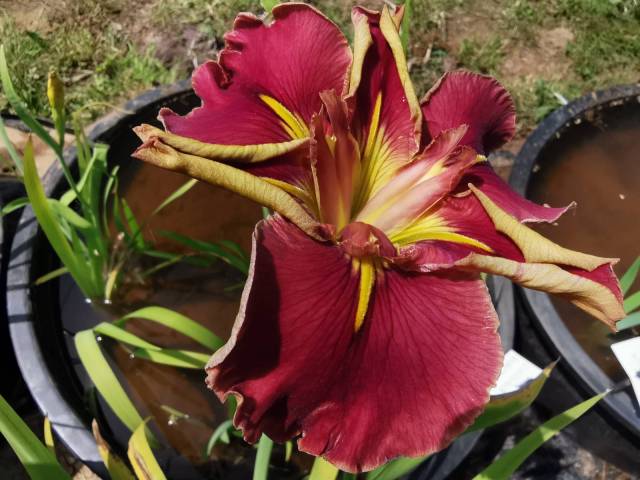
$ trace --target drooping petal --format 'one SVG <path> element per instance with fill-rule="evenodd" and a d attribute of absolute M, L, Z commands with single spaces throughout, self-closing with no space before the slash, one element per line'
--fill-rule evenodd
<path fill-rule="evenodd" d="M 280 442 L 300 433 L 299 448 L 314 455 L 321 455 L 345 471 L 371 470 L 393 457 L 423 455 L 446 447 L 482 410 L 499 372 L 502 358 L 495 314 L 484 284 L 476 276 L 462 272 L 433 275 L 409 274 L 387 269 L 376 280 L 369 309 L 361 328 L 355 333 L 353 326 L 359 281 L 349 261 L 338 247 L 314 242 L 289 224 L 275 218 L 261 225 L 256 232 L 251 274 L 243 295 L 242 306 L 229 343 L 213 356 L 208 367 L 208 384 L 221 398 L 232 393 L 240 398 L 235 420 L 249 442 L 257 440 L 262 432 Z"/>
<path fill-rule="evenodd" d="M 486 154 L 498 148 L 512 138 L 515 132 L 515 108 L 509 93 L 493 78 L 465 71 L 447 72 L 426 95 L 421 102 L 423 117 L 431 139 L 443 131 L 464 124 L 469 127 L 461 143 L 469 145 L 479 152 Z"/>
<path fill-rule="evenodd" d="M 362 152 L 362 181 L 356 192 L 354 211 L 360 210 L 366 201 L 384 185 L 398 168 L 409 162 L 418 149 L 421 124 L 420 108 L 409 76 L 404 55 L 393 16 L 385 6 L 381 14 L 357 7 L 353 10 L 352 17 L 355 26 L 354 49 L 354 61 L 351 77 L 348 98 L 355 105 L 353 114 L 354 132 L 359 141 Z"/>
<path fill-rule="evenodd" d="M 491 219 L 497 231 L 510 238 L 517 246 L 522 253 L 526 262 L 533 263 L 551 263 L 570 266 L 585 270 L 591 271 L 605 264 L 617 263 L 618 259 L 599 257 L 567 249 L 556 244 L 523 224 L 496 205 L 488 196 L 469 183 L 469 188 L 478 199 Z"/>
<path fill-rule="evenodd" d="M 147 124 L 143 124 L 133 129 L 140 139 L 145 142 L 152 138 L 156 138 L 180 152 L 220 161 L 248 163 L 260 162 L 273 158 L 282 156 L 305 147 L 310 142 L 308 138 L 295 139 L 278 143 L 254 144 L 241 145 L 205 143 L 195 139 L 174 134 Z"/>
<path fill-rule="evenodd" d="M 542 206 L 528 200 L 517 193 L 503 180 L 499 177 L 487 163 L 483 163 L 472 167 L 462 181 L 465 184 L 472 183 L 481 191 L 500 207 L 521 222 L 554 222 L 568 210 L 576 206 L 574 202 L 565 207 L 554 207 Z"/>
<path fill-rule="evenodd" d="M 478 254 L 471 254 L 456 263 L 456 268 L 464 268 L 504 276 L 525 287 L 557 295 L 570 301 L 578 307 L 605 323 L 615 332 L 615 323 L 626 316 L 622 304 L 622 297 L 618 283 L 610 264 L 604 264 L 591 272 L 573 267 L 566 269 L 558 265 L 539 263 L 520 263 L 508 259 Z"/>
<path fill-rule="evenodd" d="M 311 6 L 297 3 L 279 5 L 273 9 L 274 22 L 267 24 L 251 14 L 239 14 L 234 24 L 234 29 L 225 36 L 226 46 L 219 56 L 219 62 L 208 62 L 199 67 L 193 74 L 193 88 L 202 100 L 202 106 L 183 117 L 164 108 L 160 114 L 167 130 L 175 134 L 211 144 L 238 145 L 251 145 L 281 143 L 308 136 L 308 125 L 313 114 L 319 111 L 321 105 L 319 93 L 332 88 L 341 93 L 346 87 L 351 55 L 347 40 L 335 25 Z"/>
<path fill-rule="evenodd" d="M 327 233 L 325 227 L 311 216 L 296 200 L 282 189 L 258 177 L 244 171 L 222 163 L 193 155 L 182 153 L 163 143 L 159 139 L 152 137 L 133 153 L 133 157 L 168 170 L 179 172 L 213 185 L 219 186 L 244 196 L 278 212 L 288 219 L 313 238 L 322 239 L 327 238 Z"/>
<path fill-rule="evenodd" d="M 620 288 L 611 267 L 617 260 L 591 256 L 563 248 L 533 231 L 502 210 L 477 188 L 471 186 L 472 194 L 447 197 L 421 226 L 423 240 L 401 249 L 392 261 L 401 268 L 426 272 L 449 268 L 462 268 L 505 276 L 526 287 L 540 290 L 564 297 L 610 326 L 624 316 Z M 467 239 L 473 239 L 489 247 L 491 251 L 485 251 Z"/>

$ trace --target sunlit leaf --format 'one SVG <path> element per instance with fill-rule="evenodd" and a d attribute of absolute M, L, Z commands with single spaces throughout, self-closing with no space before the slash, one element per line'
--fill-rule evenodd
<path fill-rule="evenodd" d="M 139 426 L 135 429 L 129 441 L 127 454 L 136 475 L 139 480 L 165 480 L 166 478 L 155 457 L 152 451 L 147 434 L 147 420 L 140 422 Z"/>
<path fill-rule="evenodd" d="M 185 350 L 171 349 L 152 350 L 141 348 L 136 348 L 133 352 L 134 357 L 151 361 L 157 363 L 180 368 L 186 368 L 200 370 L 204 369 L 211 355 L 192 351 Z"/>
<path fill-rule="evenodd" d="M 339 469 L 328 462 L 321 457 L 316 457 L 313 464 L 309 477 L 309 480 L 334 480 L 338 477 Z"/>
<path fill-rule="evenodd" d="M 604 392 L 578 404 L 571 408 L 547 421 L 521 440 L 505 454 L 476 476 L 473 480 L 506 480 L 516 471 L 525 460 L 547 441 L 552 438 L 564 428 L 580 417 L 601 400 L 608 392 Z"/>
<path fill-rule="evenodd" d="M 273 441 L 265 435 L 262 434 L 259 441 L 254 466 L 253 475 L 252 480 L 267 480 L 270 461 L 271 454 L 273 446 Z"/>
<path fill-rule="evenodd" d="M 133 432 L 143 421 L 141 417 L 125 391 L 120 384 L 103 354 L 92 330 L 84 330 L 75 334 L 74 341 L 80 359 L 83 365 L 96 388 L 119 419 Z"/>
<path fill-rule="evenodd" d="M 214 447 L 219 442 L 226 444 L 230 443 L 229 432 L 228 434 L 229 429 L 233 428 L 232 421 L 230 420 L 226 420 L 219 425 L 208 440 L 207 445 L 205 451 L 205 457 L 208 458 L 210 457 Z"/>
<path fill-rule="evenodd" d="M 27 471 L 32 480 L 70 480 L 71 478 L 62 468 L 50 450 L 43 444 L 5 400 L 1 395 L 0 398 L 0 431 Z"/>
<path fill-rule="evenodd" d="M 136 318 L 152 321 L 177 331 L 201 344 L 213 352 L 222 346 L 225 342 L 223 341 L 212 332 L 198 323 L 183 315 L 172 310 L 157 306 L 148 306 L 130 313 L 115 322 L 119 326 L 123 326 L 128 320 Z"/>
<path fill-rule="evenodd" d="M 96 334 L 105 335 L 118 341 L 135 347 L 158 351 L 163 349 L 141 338 L 114 324 L 105 322 L 101 322 L 101 323 L 92 328 Z"/>
<path fill-rule="evenodd" d="M 538 377 L 531 381 L 522 388 L 516 391 L 501 395 L 491 397 L 483 413 L 476 419 L 474 423 L 467 431 L 474 431 L 490 427 L 499 423 L 509 420 L 523 411 L 530 406 L 537 397 L 557 362 L 553 362 L 542 371 Z"/>
<path fill-rule="evenodd" d="M 134 475 L 121 458 L 112 452 L 112 450 L 102 436 L 97 423 L 95 419 L 92 422 L 92 432 L 96 442 L 100 456 L 112 480 L 135 480 Z"/>
<path fill-rule="evenodd" d="M 620 284 L 623 295 L 627 293 L 635 281 L 640 271 L 640 255 L 633 263 L 620 279 Z"/>
<path fill-rule="evenodd" d="M 24 152 L 24 183 L 32 208 L 40 226 L 60 260 L 67 269 L 85 295 L 89 297 L 99 296 L 101 292 L 93 282 L 85 264 L 77 257 L 61 228 L 58 220 L 51 207 L 49 200 L 45 194 L 36 168 L 31 140 L 28 139 Z"/>

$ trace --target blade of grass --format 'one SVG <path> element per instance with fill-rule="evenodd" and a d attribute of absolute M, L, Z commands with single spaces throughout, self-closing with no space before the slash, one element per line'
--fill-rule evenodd
<path fill-rule="evenodd" d="M 313 464 L 309 477 L 309 480 L 334 480 L 338 477 L 339 469 L 334 466 L 330 463 L 325 460 L 321 457 L 316 457 Z"/>
<path fill-rule="evenodd" d="M 616 326 L 619 331 L 635 327 L 640 326 L 640 312 L 636 312 L 629 315 L 625 318 L 617 323 Z"/>
<path fill-rule="evenodd" d="M 133 431 L 143 422 L 142 418 L 115 376 L 98 343 L 92 330 L 84 330 L 75 334 L 74 341 L 78 354 L 83 365 L 96 388 L 113 411 L 128 429 Z"/>
<path fill-rule="evenodd" d="M 204 369 L 211 355 L 187 350 L 169 349 L 153 350 L 142 348 L 136 348 L 133 352 L 134 357 L 151 361 L 155 363 L 166 365 L 179 368 L 198 369 Z"/>
<path fill-rule="evenodd" d="M 22 197 L 13 200 L 9 202 L 3 206 L 1 212 L 2 216 L 7 215 L 29 204 L 29 199 L 26 197 Z"/>
<path fill-rule="evenodd" d="M 197 342 L 213 352 L 219 348 L 225 343 L 211 331 L 189 318 L 177 312 L 158 306 L 150 306 L 132 312 L 113 323 L 122 327 L 129 320 L 135 318 L 143 319 L 155 322 L 177 331 Z"/>
<path fill-rule="evenodd" d="M 134 431 L 129 441 L 127 454 L 136 475 L 139 480 L 167 480 L 153 453 L 147 435 L 147 426 L 146 428 L 147 419 L 138 426 Z"/>
<path fill-rule="evenodd" d="M 640 257 L 639 255 L 633 263 L 620 279 L 621 289 L 624 296 L 631 287 L 636 279 L 640 270 Z"/>
<path fill-rule="evenodd" d="M 172 193 L 168 196 L 165 199 L 151 214 L 150 217 L 154 216 L 161 212 L 165 208 L 172 203 L 184 195 L 196 185 L 197 181 L 196 179 L 191 179 L 185 183 Z"/>
<path fill-rule="evenodd" d="M 608 392 L 604 392 L 578 404 L 571 408 L 547 421 L 521 440 L 510 450 L 475 477 L 474 480 L 506 480 L 515 472 L 526 459 L 548 440 L 552 438 L 564 428 L 579 418 L 601 400 Z"/>
<path fill-rule="evenodd" d="M 94 332 L 114 339 L 120 342 L 125 343 L 134 347 L 157 351 L 163 350 L 161 348 L 141 338 L 114 324 L 105 322 L 102 322 L 94 327 L 93 328 Z"/>
<path fill-rule="evenodd" d="M 253 475 L 252 480 L 267 480 L 270 461 L 271 454 L 273 446 L 273 441 L 265 435 L 262 434 L 259 441 L 254 466 Z"/>
<path fill-rule="evenodd" d="M 102 436 L 97 423 L 95 419 L 92 422 L 92 432 L 96 442 L 100 456 L 112 480 L 136 480 L 133 474 L 122 459 L 118 455 L 114 454 L 109 446 Z"/>
<path fill-rule="evenodd" d="M 208 440 L 205 450 L 205 459 L 210 457 L 214 447 L 219 441 L 225 444 L 229 444 L 230 438 L 228 432 L 229 429 L 233 428 L 232 421 L 230 420 L 226 420 L 219 425 Z"/>
<path fill-rule="evenodd" d="M 0 431 L 23 465 L 33 480 L 70 480 L 71 478 L 63 469 L 49 449 L 43 444 L 5 400 L 1 395 L 0 398 Z"/>
<path fill-rule="evenodd" d="M 22 160 L 8 136 L 5 126 L 4 122 L 0 116 L 0 139 L 4 145 L 9 155 L 20 175 L 23 175 L 23 167 Z"/>

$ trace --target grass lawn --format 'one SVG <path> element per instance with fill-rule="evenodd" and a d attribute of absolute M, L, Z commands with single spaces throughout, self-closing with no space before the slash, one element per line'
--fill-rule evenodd
<path fill-rule="evenodd" d="M 410 67 L 418 92 L 423 93 L 446 69 L 465 68 L 494 75 L 510 89 L 518 105 L 520 138 L 561 103 L 588 91 L 616 84 L 640 81 L 640 3 L 636 0 L 414 0 L 410 25 Z M 238 11 L 261 12 L 257 0 L 137 0 L 134 8 L 129 0 L 61 0 L 56 2 L 0 0 L 0 37 L 5 46 L 16 83 L 28 104 L 43 115 L 48 114 L 45 85 L 48 68 L 56 68 L 66 84 L 70 109 L 82 109 L 87 119 L 93 118 L 144 89 L 188 76 L 195 65 L 214 56 L 223 45 L 222 37 Z M 351 3 L 344 0 L 317 0 L 312 2 L 348 31 Z M 380 7 L 380 1 L 365 1 L 367 6 Z M 0 110 L 7 106 L 0 91 Z"/>

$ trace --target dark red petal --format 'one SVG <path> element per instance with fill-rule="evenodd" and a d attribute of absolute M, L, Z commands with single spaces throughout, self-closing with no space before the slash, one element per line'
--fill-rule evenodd
<path fill-rule="evenodd" d="M 339 248 L 314 242 L 290 224 L 278 219 L 263 223 L 256 233 L 252 274 L 243 296 L 243 304 L 229 344 L 213 357 L 208 368 L 208 383 L 220 397 L 231 392 L 241 397 L 235 421 L 252 442 L 263 432 L 280 442 L 300 432 L 299 448 L 314 455 L 322 455 L 345 471 L 368 471 L 397 456 L 420 456 L 445 448 L 482 410 L 500 370 L 502 354 L 497 329 L 498 322 L 484 284 L 473 274 L 454 272 L 439 275 L 407 274 L 388 269 L 376 282 L 369 312 L 360 331 L 353 333 L 358 281 L 348 260 Z"/>
<path fill-rule="evenodd" d="M 425 274 L 409 275 L 390 270 L 376 285 L 370 313 L 350 351 L 342 361 L 341 368 L 322 408 L 317 410 L 305 421 L 304 436 L 299 442 L 301 449 L 315 455 L 322 455 L 345 471 L 370 470 L 397 456 L 418 456 L 441 450 L 466 429 L 483 409 L 488 397 L 488 391 L 495 382 L 502 366 L 502 352 L 496 331 L 498 322 L 484 283 L 473 276 L 451 272 L 446 275 Z M 464 298 L 466 302 L 455 302 L 455 298 Z"/>
<path fill-rule="evenodd" d="M 505 235 L 497 231 L 493 222 L 476 196 L 470 192 L 467 194 L 449 195 L 432 212 L 446 220 L 447 225 L 453 228 L 455 232 L 477 240 L 490 247 L 495 255 L 517 261 L 525 261 L 522 253 L 513 241 Z M 478 250 L 469 247 L 470 252 Z"/>
<path fill-rule="evenodd" d="M 511 139 L 515 132 L 515 109 L 512 99 L 504 87 L 493 78 L 465 71 L 447 72 L 430 91 L 426 94 L 421 103 L 423 115 L 429 135 L 433 138 L 443 131 L 464 124 L 470 126 L 462 142 L 485 154 L 499 147 Z"/>
<path fill-rule="evenodd" d="M 621 304 L 623 301 L 623 294 L 622 294 L 619 281 L 613 270 L 611 263 L 606 263 L 591 271 L 581 269 L 574 267 L 563 266 L 562 268 L 570 273 L 593 281 L 604 286 L 613 293 Z"/>
<path fill-rule="evenodd" d="M 355 206 L 357 210 L 388 181 L 397 169 L 409 162 L 418 149 L 421 124 L 420 108 L 406 66 L 396 27 L 387 28 L 397 12 L 391 13 L 385 7 L 384 13 L 373 12 L 356 6 L 351 15 L 357 32 L 354 42 L 354 70 L 351 74 L 350 94 L 348 99 L 353 105 L 353 131 L 360 144 L 362 155 L 363 180 L 355 200 Z"/>
<path fill-rule="evenodd" d="M 242 398 L 233 422 L 243 430 L 246 441 L 255 442 L 263 431 L 276 441 L 284 441 L 301 432 L 303 419 L 323 401 L 327 383 L 331 380 L 332 371 L 349 348 L 353 335 L 359 280 L 352 270 L 351 262 L 338 247 L 314 241 L 293 225 L 278 216 L 258 225 L 255 231 L 251 272 L 243 293 L 242 304 L 229 343 L 214 355 L 208 367 L 208 384 L 220 397 L 234 392 Z"/>
<path fill-rule="evenodd" d="M 566 207 L 556 208 L 539 205 L 526 199 L 511 189 L 511 187 L 494 172 L 490 165 L 486 164 L 474 165 L 466 174 L 460 183 L 465 186 L 471 182 L 488 196 L 501 208 L 522 222 L 554 222 L 569 209 L 575 207 L 575 202 Z"/>
<path fill-rule="evenodd" d="M 311 6 L 300 4 L 283 4 L 273 9 L 274 22 L 266 25 L 258 18 L 248 14 L 240 14 L 235 21 L 234 29 L 225 36 L 227 45 L 219 57 L 219 63 L 207 62 L 197 69 L 193 76 L 193 88 L 204 103 L 201 108 L 194 109 L 188 116 L 182 117 L 166 110 L 160 113 L 167 129 L 174 133 L 209 143 L 242 145 L 280 142 L 290 140 L 277 115 L 258 95 L 269 95 L 308 124 L 312 115 L 321 108 L 319 92 L 330 89 L 343 91 L 351 60 L 351 53 L 346 39 L 336 26 Z"/>

